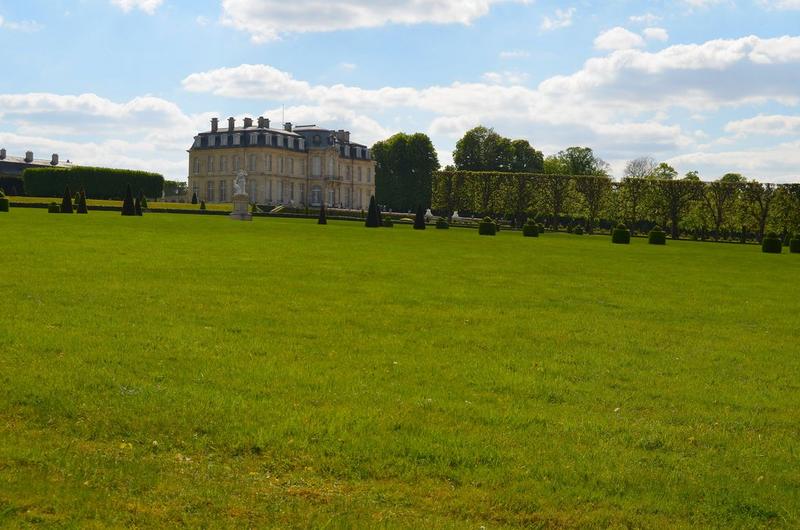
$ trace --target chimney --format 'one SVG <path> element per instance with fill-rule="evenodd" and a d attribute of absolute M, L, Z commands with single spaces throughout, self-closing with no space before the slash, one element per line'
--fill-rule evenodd
<path fill-rule="evenodd" d="M 290 122 L 286 122 L 284 125 L 284 130 L 288 132 L 292 132 L 292 123 Z"/>
<path fill-rule="evenodd" d="M 4 160 L 6 157 L 6 149 L 4 148 L 2 149 L 0 149 L 0 160 Z"/>
<path fill-rule="evenodd" d="M 211 119 L 211 132 L 214 133 L 218 132 L 218 127 L 219 121 L 217 117 Z"/>
<path fill-rule="evenodd" d="M 263 117 L 259 117 L 257 122 L 258 124 L 258 128 L 265 128 L 265 120 Z"/>
<path fill-rule="evenodd" d="M 33 152 L 31 151 L 27 151 L 25 155 L 25 159 L 24 159 L 26 163 L 32 163 L 33 161 Z"/>
<path fill-rule="evenodd" d="M 59 163 L 59 156 L 57 153 L 53 153 L 55 154 L 52 154 L 51 163 L 52 166 L 57 166 Z"/>
<path fill-rule="evenodd" d="M 234 130 L 235 126 L 235 119 L 232 117 L 231 116 L 228 120 L 228 131 L 231 132 Z"/>
<path fill-rule="evenodd" d="M 245 128 L 249 128 L 252 127 L 253 123 L 253 122 L 252 118 L 246 117 L 248 118 L 244 118 L 244 126 Z"/>
<path fill-rule="evenodd" d="M 265 119 L 265 128 L 269 129 L 270 127 L 270 121 L 269 119 Z"/>

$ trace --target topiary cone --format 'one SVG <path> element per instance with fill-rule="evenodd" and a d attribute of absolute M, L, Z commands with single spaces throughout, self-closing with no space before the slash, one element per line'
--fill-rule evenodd
<path fill-rule="evenodd" d="M 414 222 L 414 227 L 413 225 L 414 230 L 425 230 L 426 228 L 425 220 L 424 215 L 425 215 L 425 211 L 424 207 L 420 204 L 417 209 Z"/>
<path fill-rule="evenodd" d="M 62 199 L 61 208 L 61 213 L 66 213 L 71 214 L 74 212 L 73 208 L 72 197 L 68 184 L 65 188 L 64 195 Z"/>
<path fill-rule="evenodd" d="M 134 205 L 135 215 L 138 216 L 142 216 L 143 214 L 140 199 L 137 197 L 135 200 Z"/>
<path fill-rule="evenodd" d="M 380 218 L 375 197 L 375 195 L 371 196 L 367 217 L 365 224 L 366 227 L 372 227 L 370 228 L 380 227 Z"/>
<path fill-rule="evenodd" d="M 122 212 L 121 212 L 123 216 L 136 216 L 136 211 L 133 196 L 130 184 L 128 184 L 126 190 L 125 196 L 123 202 L 122 208 Z"/>
<path fill-rule="evenodd" d="M 327 225 L 327 216 L 326 207 L 324 203 L 320 206 L 320 210 L 318 220 L 318 224 L 321 225 Z"/>
<path fill-rule="evenodd" d="M 79 196 L 77 212 L 79 214 L 88 214 L 88 211 L 86 199 L 85 190 L 81 189 Z"/>

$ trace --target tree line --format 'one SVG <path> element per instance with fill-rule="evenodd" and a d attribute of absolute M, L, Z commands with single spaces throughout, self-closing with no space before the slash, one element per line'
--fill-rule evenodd
<path fill-rule="evenodd" d="M 453 156 L 454 165 L 440 171 L 435 151 L 426 135 L 413 135 L 416 149 L 409 149 L 409 136 L 399 135 L 378 144 L 376 182 L 379 203 L 398 210 L 410 210 L 420 204 L 430 205 L 438 214 L 450 218 L 457 211 L 463 216 L 503 218 L 520 227 L 531 217 L 554 228 L 580 226 L 588 233 L 624 222 L 635 232 L 646 232 L 656 225 L 662 226 L 675 238 L 690 235 L 705 239 L 753 238 L 760 241 L 769 230 L 784 234 L 800 232 L 800 184 L 772 184 L 748 180 L 738 173 L 730 173 L 713 182 L 703 182 L 695 171 L 681 176 L 669 165 L 645 156 L 628 162 L 621 181 L 611 179 L 609 166 L 588 147 L 571 147 L 547 158 L 525 140 L 510 140 L 483 126 L 468 131 L 457 143 Z"/>

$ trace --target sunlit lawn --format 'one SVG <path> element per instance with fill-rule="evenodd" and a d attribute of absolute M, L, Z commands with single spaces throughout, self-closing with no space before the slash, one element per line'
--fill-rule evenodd
<path fill-rule="evenodd" d="M 608 237 L 550 234 L 534 240 L 505 230 L 493 239 L 465 229 L 413 231 L 409 226 L 366 230 L 360 223 L 258 218 L 247 224 L 218 216 L 150 215 L 135 219 L 96 210 L 87 216 L 47 214 L 44 210 L 18 208 L 0 216 L 3 273 L 0 284 L 0 525 L 191 527 L 519 527 L 797 527 L 800 504 L 800 255 L 763 255 L 756 246 L 682 242 L 656 248 L 637 238 L 630 246 L 611 245 Z"/>

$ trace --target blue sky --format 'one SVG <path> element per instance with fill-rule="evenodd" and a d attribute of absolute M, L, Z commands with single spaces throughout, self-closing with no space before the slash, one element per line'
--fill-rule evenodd
<path fill-rule="evenodd" d="M 369 145 L 398 131 L 429 133 L 444 164 L 450 162 L 455 141 L 469 128 L 482 123 L 509 137 L 525 138 L 548 155 L 572 145 L 590 145 L 620 177 L 626 161 L 642 155 L 669 162 L 681 172 L 697 170 L 708 180 L 730 171 L 777 182 L 800 180 L 800 0 L 699 0 L 551 2 L 536 0 L 0 0 L 0 145 L 15 155 L 30 149 L 43 158 L 54 152 L 77 163 L 148 169 L 185 181 L 188 163 L 186 152 L 196 131 L 207 130 L 210 117 L 266 117 L 279 122 L 284 107 L 287 121 L 350 129 L 355 140 Z"/>

